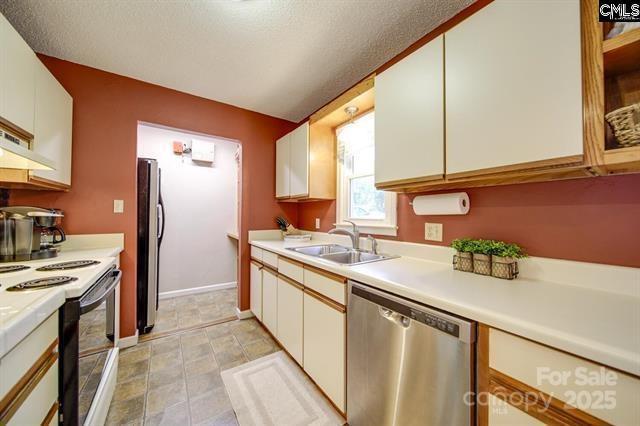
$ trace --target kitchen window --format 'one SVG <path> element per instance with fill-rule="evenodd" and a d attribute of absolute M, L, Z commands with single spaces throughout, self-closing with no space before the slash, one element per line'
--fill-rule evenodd
<path fill-rule="evenodd" d="M 396 216 L 397 198 L 395 193 L 380 191 L 375 188 L 374 170 L 375 156 L 374 133 L 374 112 L 372 111 L 358 117 L 336 129 L 338 145 L 338 174 L 337 221 L 339 227 L 350 227 L 346 220 L 353 221 L 359 226 L 362 233 L 397 236 Z"/>

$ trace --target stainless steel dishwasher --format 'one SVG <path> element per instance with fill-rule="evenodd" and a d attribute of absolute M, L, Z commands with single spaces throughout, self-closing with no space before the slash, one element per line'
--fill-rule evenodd
<path fill-rule="evenodd" d="M 474 374 L 476 323 L 451 315 L 412 301 L 378 290 L 350 280 L 347 313 L 348 330 L 347 347 L 347 417 L 350 426 L 360 426 L 393 425 L 398 426 L 421 425 L 469 425 L 474 423 L 472 407 L 465 403 L 465 394 L 474 391 Z"/>

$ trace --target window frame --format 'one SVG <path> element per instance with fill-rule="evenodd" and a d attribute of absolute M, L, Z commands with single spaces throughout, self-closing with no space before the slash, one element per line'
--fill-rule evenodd
<path fill-rule="evenodd" d="M 385 220 L 371 219 L 353 218 L 349 216 L 350 194 L 350 183 L 351 179 L 371 176 L 376 174 L 346 175 L 342 162 L 338 157 L 337 162 L 337 172 L 336 223 L 336 227 L 350 229 L 352 225 L 346 222 L 346 219 L 357 224 L 361 233 L 389 236 L 397 236 L 397 195 L 395 192 L 383 191 L 385 195 Z M 336 147 L 340 153 L 340 142 L 337 136 L 337 131 L 349 123 L 345 123 L 335 128 Z M 355 121 L 375 111 L 372 109 L 354 118 Z"/>

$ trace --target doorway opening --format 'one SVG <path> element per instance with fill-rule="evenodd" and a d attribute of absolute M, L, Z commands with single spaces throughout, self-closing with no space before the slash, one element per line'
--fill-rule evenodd
<path fill-rule="evenodd" d="M 240 145 L 237 141 L 146 123 L 139 123 L 137 131 L 138 183 L 138 207 L 137 326 L 142 340 L 202 327 L 236 318 L 238 269 L 239 168 L 241 152 Z"/>

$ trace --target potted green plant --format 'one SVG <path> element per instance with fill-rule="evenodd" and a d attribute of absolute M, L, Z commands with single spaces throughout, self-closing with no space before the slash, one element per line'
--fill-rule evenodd
<path fill-rule="evenodd" d="M 486 275 L 491 275 L 491 250 L 495 242 L 491 240 L 477 239 L 479 240 L 473 240 L 470 244 L 470 250 L 473 254 L 473 272 L 477 274 Z"/>
<path fill-rule="evenodd" d="M 471 249 L 471 244 L 473 240 L 469 238 L 463 238 L 461 239 L 456 239 L 451 242 L 451 247 L 456 250 L 456 254 L 454 257 L 454 269 L 467 272 L 473 272 L 473 255 Z"/>
<path fill-rule="evenodd" d="M 507 279 L 513 279 L 517 277 L 518 273 L 518 266 L 517 259 L 528 257 L 521 247 L 516 244 L 499 241 L 500 242 L 494 242 L 490 250 L 491 256 L 491 275 L 498 278 Z"/>

